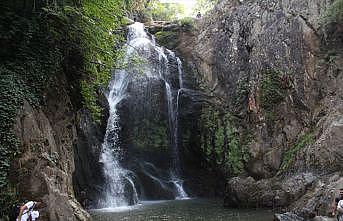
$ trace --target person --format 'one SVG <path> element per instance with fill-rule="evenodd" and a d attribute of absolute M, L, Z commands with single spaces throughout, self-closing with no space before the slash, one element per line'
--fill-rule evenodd
<path fill-rule="evenodd" d="M 336 208 L 337 213 L 337 217 L 338 221 L 343 221 L 343 200 L 340 200 L 337 205 L 337 210 Z"/>
<path fill-rule="evenodd" d="M 334 199 L 336 200 L 334 200 L 332 208 L 333 208 L 332 213 L 333 216 L 336 216 L 337 214 L 337 218 L 339 221 L 343 221 L 343 202 L 340 201 L 343 201 L 343 189 L 342 187 L 339 191 L 339 196 Z"/>
<path fill-rule="evenodd" d="M 17 221 L 28 221 L 32 219 L 32 213 L 36 208 L 39 209 L 43 207 L 43 203 L 38 201 L 38 202 L 33 201 L 29 201 L 20 207 L 19 216 L 18 214 Z M 37 215 L 37 213 L 34 214 Z M 38 215 L 39 217 L 39 214 Z"/>
<path fill-rule="evenodd" d="M 31 216 L 31 221 L 36 221 L 39 217 L 40 213 L 39 215 L 39 211 L 32 211 Z"/>
<path fill-rule="evenodd" d="M 196 16 L 197 19 L 198 17 L 198 19 L 202 17 L 200 16 L 202 16 L 200 11 L 199 11 Z"/>

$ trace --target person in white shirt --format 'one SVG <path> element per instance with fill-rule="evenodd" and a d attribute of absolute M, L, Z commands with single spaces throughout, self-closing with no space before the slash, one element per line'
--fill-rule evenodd
<path fill-rule="evenodd" d="M 41 202 L 30 201 L 21 206 L 17 220 L 18 221 L 28 221 L 29 219 L 32 215 L 33 210 L 37 208 L 38 209 L 43 207 L 43 203 Z M 38 215 L 39 217 L 39 214 Z"/>
<path fill-rule="evenodd" d="M 39 215 L 39 211 L 32 211 L 31 214 L 31 221 L 36 221 L 39 217 L 40 213 Z"/>
<path fill-rule="evenodd" d="M 343 221 L 343 200 L 340 200 L 337 205 L 337 208 L 336 209 L 338 213 L 337 215 L 338 221 Z"/>

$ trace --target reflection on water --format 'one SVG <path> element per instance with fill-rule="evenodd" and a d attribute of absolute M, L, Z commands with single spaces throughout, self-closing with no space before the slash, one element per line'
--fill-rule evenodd
<path fill-rule="evenodd" d="M 191 199 L 189 200 L 163 201 L 144 201 L 137 205 L 131 207 L 111 208 L 90 211 L 94 221 L 173 221 L 273 221 L 273 212 L 265 210 L 229 209 L 222 208 L 222 202 L 210 200 Z"/>

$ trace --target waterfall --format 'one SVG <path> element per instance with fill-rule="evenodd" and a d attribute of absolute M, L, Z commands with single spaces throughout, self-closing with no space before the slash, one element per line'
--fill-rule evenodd
<path fill-rule="evenodd" d="M 110 110 L 110 114 L 100 156 L 100 162 L 103 163 L 103 170 L 105 178 L 104 193 L 105 196 L 100 203 L 102 207 L 114 207 L 127 206 L 138 202 L 139 198 L 136 188 L 132 171 L 123 168 L 120 163 L 122 152 L 120 145 L 119 134 L 121 128 L 119 123 L 120 117 L 118 113 L 118 104 L 126 98 L 129 85 L 137 76 L 149 80 L 149 78 L 161 79 L 164 81 L 168 108 L 169 123 L 173 153 L 173 158 L 172 167 L 170 170 L 170 182 L 174 184 L 175 190 L 175 198 L 186 198 L 187 195 L 183 189 L 183 182 L 180 178 L 180 164 L 177 141 L 178 100 L 179 94 L 176 99 L 173 96 L 173 89 L 168 79 L 168 75 L 170 75 L 168 58 L 166 52 L 177 62 L 179 75 L 179 84 L 182 88 L 182 64 L 179 58 L 176 57 L 174 53 L 166 49 L 157 46 L 153 37 L 149 37 L 143 24 L 137 22 L 129 26 L 128 38 L 125 49 L 126 49 L 123 63 L 128 66 L 120 70 L 115 71 L 112 76 L 109 86 L 109 92 L 107 97 Z M 136 60 L 137 56 L 147 61 L 145 63 L 137 64 Z"/>
<path fill-rule="evenodd" d="M 180 165 L 179 151 L 178 144 L 178 119 L 179 99 L 180 93 L 182 89 L 183 85 L 182 70 L 182 63 L 179 58 L 175 56 L 175 53 L 167 49 L 167 51 L 174 61 L 175 59 L 177 63 L 178 76 L 179 84 L 175 103 L 174 100 L 171 89 L 170 84 L 167 79 L 164 79 L 166 91 L 168 106 L 169 123 L 170 129 L 171 139 L 172 143 L 173 157 L 172 167 L 170 171 L 171 182 L 174 184 L 176 192 L 175 199 L 185 199 L 189 197 L 183 188 L 183 180 L 180 179 L 181 172 Z"/>
<path fill-rule="evenodd" d="M 103 199 L 100 206 L 105 207 L 116 207 L 129 205 L 129 199 L 126 198 L 126 186 L 129 185 L 133 194 L 132 193 L 133 203 L 138 203 L 138 196 L 136 188 L 131 176 L 132 172 L 122 168 L 119 162 L 121 156 L 121 152 L 119 140 L 119 134 L 120 126 L 119 121 L 120 119 L 118 114 L 117 105 L 125 98 L 125 94 L 129 83 L 132 77 L 130 73 L 129 66 L 125 69 L 116 71 L 113 75 L 109 85 L 109 94 L 107 97 L 109 105 L 109 109 L 110 114 L 107 125 L 104 141 L 102 145 L 102 150 L 99 161 L 103 163 L 103 168 L 106 182 L 105 187 L 105 199 Z M 129 31 L 127 45 L 131 45 L 127 48 L 123 63 L 129 63 L 131 58 L 134 54 L 134 46 L 145 45 L 146 32 L 140 28 L 133 25 L 129 27 Z"/>

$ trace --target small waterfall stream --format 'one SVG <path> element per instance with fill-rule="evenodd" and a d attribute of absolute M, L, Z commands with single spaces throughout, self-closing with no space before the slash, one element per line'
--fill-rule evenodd
<path fill-rule="evenodd" d="M 178 116 L 178 103 L 180 91 L 183 87 L 182 76 L 182 64 L 179 58 L 176 57 L 174 53 L 166 49 L 157 46 L 153 37 L 149 37 L 143 24 L 137 22 L 129 26 L 129 30 L 124 61 L 127 66 L 122 70 L 118 70 L 114 72 L 109 85 L 109 92 L 107 97 L 110 109 L 110 114 L 100 157 L 100 162 L 103 163 L 103 170 L 106 182 L 105 187 L 104 197 L 99 204 L 100 207 L 117 207 L 126 206 L 137 203 L 139 199 L 135 182 L 133 172 L 123 168 L 120 162 L 122 153 L 119 135 L 120 129 L 120 117 L 118 113 L 118 105 L 127 95 L 127 89 L 130 83 L 140 71 L 146 79 L 153 78 L 158 78 L 164 80 L 166 95 L 172 149 L 173 153 L 170 171 L 170 180 L 165 183 L 171 182 L 174 186 L 175 198 L 180 199 L 187 198 L 187 195 L 183 188 L 183 182 L 180 178 L 180 162 L 177 138 Z M 168 56 L 176 60 L 178 73 L 179 87 L 177 92 L 177 96 L 173 96 L 173 92 L 172 83 L 167 79 L 170 74 Z M 134 62 L 138 56 L 148 61 L 138 65 Z M 161 184 L 164 189 L 165 185 Z M 156 74 L 156 66 L 158 70 Z"/>

